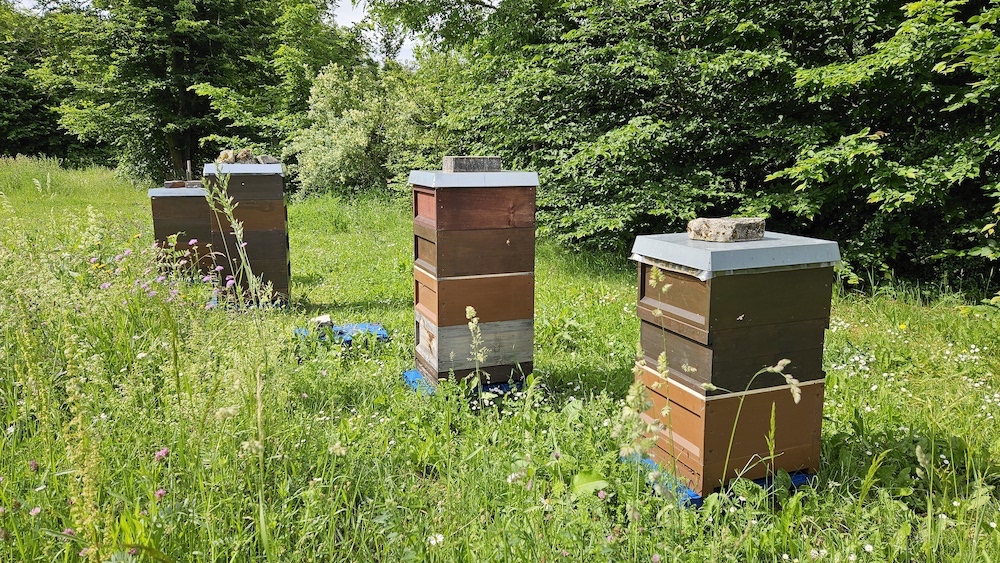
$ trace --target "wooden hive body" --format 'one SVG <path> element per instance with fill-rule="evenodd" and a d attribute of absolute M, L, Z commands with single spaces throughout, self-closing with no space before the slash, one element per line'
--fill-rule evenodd
<path fill-rule="evenodd" d="M 531 373 L 533 366 L 534 248 L 536 174 L 518 172 L 452 173 L 414 171 L 409 179 L 413 190 L 414 231 L 414 294 L 417 368 L 432 383 L 451 376 L 462 378 L 478 371 L 484 382 L 504 382 Z M 467 315 L 467 307 L 475 309 L 481 342 L 476 353 Z"/>
<path fill-rule="evenodd" d="M 198 265 L 203 272 L 207 272 L 211 267 L 210 246 L 212 239 L 212 233 L 208 202 L 205 197 L 205 189 L 197 187 L 186 187 L 181 186 L 149 189 L 154 235 L 157 243 L 160 247 L 182 253 L 195 250 L 198 254 Z M 172 247 L 168 242 L 171 235 L 178 235 L 175 243 Z M 195 249 L 188 243 L 193 239 L 198 241 Z"/>
<path fill-rule="evenodd" d="M 291 276 L 287 222 L 287 209 L 284 199 L 284 180 L 281 165 L 228 164 L 221 167 L 221 177 L 225 179 L 227 192 L 236 205 L 232 215 L 243 224 L 243 240 L 251 272 L 265 283 L 271 283 L 276 297 L 281 301 L 288 301 Z M 222 255 L 217 260 L 223 268 L 222 276 L 234 275 L 245 287 L 246 282 L 238 252 L 236 239 L 229 220 L 221 214 L 213 212 L 211 218 L 213 249 Z M 212 164 L 206 165 L 204 174 L 206 182 L 211 188 L 220 184 L 220 171 Z"/>
<path fill-rule="evenodd" d="M 828 325 L 833 277 L 832 264 L 840 258 L 835 243 L 765 232 L 765 241 L 754 243 L 689 242 L 684 236 L 664 235 L 637 238 L 633 257 L 639 262 L 638 304 L 642 354 L 637 376 L 649 392 L 653 405 L 643 416 L 660 421 L 667 429 L 657 433 L 653 457 L 685 478 L 694 492 L 705 495 L 737 475 L 755 479 L 777 469 L 814 471 L 818 468 L 825 372 L 822 368 L 824 332 Z M 802 402 L 795 404 L 783 374 L 758 371 L 784 359 L 791 360 L 783 372 L 801 382 Z M 772 407 L 774 411 L 774 459 L 768 449 Z"/>

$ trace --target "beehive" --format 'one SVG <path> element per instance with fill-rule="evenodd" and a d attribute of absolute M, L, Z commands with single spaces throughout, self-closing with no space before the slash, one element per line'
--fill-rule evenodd
<path fill-rule="evenodd" d="M 707 494 L 735 475 L 758 479 L 779 468 L 787 471 L 818 470 L 824 386 L 822 359 L 824 332 L 829 322 L 834 263 L 840 258 L 837 243 L 768 232 L 762 240 L 730 243 L 690 240 L 685 233 L 637 237 L 632 256 L 639 264 L 638 305 L 642 354 L 636 376 L 648 389 L 653 405 L 643 416 L 660 420 L 666 429 L 657 435 L 653 456 L 661 464 L 676 471 L 696 493 Z M 783 372 L 801 381 L 802 400 L 796 405 L 783 375 L 776 373 L 755 373 L 784 359 L 791 360 Z M 775 459 L 760 462 L 771 455 L 767 444 L 773 407 L 775 415 Z M 661 353 L 665 360 L 663 373 L 657 370 Z"/>
<path fill-rule="evenodd" d="M 207 271 L 211 265 L 209 244 L 212 240 L 212 231 L 208 204 L 206 198 L 206 191 L 199 183 L 179 181 L 167 181 L 162 188 L 155 188 L 148 191 L 151 203 L 154 236 L 159 247 L 177 252 L 179 257 L 189 252 L 196 252 L 196 256 L 190 257 L 191 263 L 197 262 L 202 270 Z M 177 235 L 175 244 L 171 245 L 169 241 L 172 235 Z M 193 240 L 197 241 L 195 245 L 189 244 Z"/>
<path fill-rule="evenodd" d="M 236 205 L 232 215 L 243 224 L 243 240 L 251 272 L 265 283 L 271 283 L 277 300 L 288 302 L 289 297 L 290 273 L 289 246 L 287 224 L 287 209 L 284 199 L 284 180 L 282 164 L 206 164 L 202 173 L 209 189 L 225 184 L 227 192 Z M 217 259 L 224 269 L 220 274 L 224 276 L 233 275 L 245 288 L 247 279 L 238 255 L 237 241 L 227 217 L 213 211 L 210 215 L 210 225 L 214 250 L 219 254 Z"/>
<path fill-rule="evenodd" d="M 538 180 L 535 172 L 500 171 L 499 158 L 445 157 L 444 171 L 412 171 L 409 178 L 413 193 L 414 225 L 414 289 L 417 368 L 432 383 L 450 376 L 465 377 L 478 370 L 484 382 L 504 382 L 531 372 L 533 365 L 534 256 L 535 196 Z M 482 341 L 478 348 L 485 356 L 473 354 L 473 336 L 467 316 L 467 307 L 475 309 Z"/>

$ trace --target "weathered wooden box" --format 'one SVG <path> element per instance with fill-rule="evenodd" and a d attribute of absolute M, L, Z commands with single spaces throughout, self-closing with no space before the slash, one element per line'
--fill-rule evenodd
<path fill-rule="evenodd" d="M 637 237 L 632 257 L 639 262 L 638 305 L 642 353 L 638 377 L 650 392 L 654 405 L 645 415 L 659 419 L 668 429 L 658 435 L 654 457 L 679 471 L 698 494 L 706 494 L 737 474 L 756 479 L 775 469 L 816 471 L 819 453 L 824 376 L 822 368 L 824 334 L 829 320 L 834 264 L 840 259 L 836 242 L 766 232 L 762 240 L 738 242 L 708 242 L 689 239 L 686 233 Z M 794 405 L 790 388 L 781 374 L 766 372 L 754 377 L 758 371 L 783 359 L 791 360 L 783 372 L 802 383 L 802 403 Z M 770 431 L 772 405 L 775 413 L 774 445 L 776 458 L 766 463 L 753 463 L 769 457 L 766 439 Z M 734 430 L 734 421 L 742 403 L 742 412 Z M 731 435 L 734 447 L 726 460 Z"/>
<path fill-rule="evenodd" d="M 284 199 L 284 186 L 283 167 L 279 164 L 206 164 L 203 173 L 207 188 L 214 189 L 225 183 L 226 191 L 236 205 L 232 215 L 243 224 L 243 240 L 251 272 L 265 283 L 271 283 L 276 297 L 283 302 L 290 298 L 290 266 L 287 221 L 287 209 Z M 212 240 L 219 264 L 224 267 L 220 275 L 227 276 L 232 275 L 245 286 L 246 282 L 238 252 L 236 239 L 229 221 L 224 215 L 213 211 L 211 215 Z"/>
<path fill-rule="evenodd" d="M 820 458 L 822 417 L 825 382 L 821 380 L 802 383 L 800 403 L 796 404 L 788 386 L 775 387 L 747 392 L 713 395 L 701 392 L 659 375 L 654 368 L 639 365 L 638 378 L 647 388 L 652 406 L 641 416 L 648 423 L 658 419 L 663 429 L 654 434 L 655 444 L 649 454 L 662 469 L 669 471 L 682 480 L 687 487 L 701 496 L 709 494 L 725 482 L 738 476 L 754 479 L 773 475 L 776 470 L 818 472 Z M 772 436 L 774 443 L 773 453 L 767 442 Z M 774 425 L 772 434 L 772 408 Z"/>
<path fill-rule="evenodd" d="M 485 381 L 502 382 L 531 373 L 533 364 L 534 257 L 535 197 L 538 182 L 536 173 L 497 170 L 471 172 L 412 171 L 410 177 L 413 193 L 414 231 L 414 293 L 417 366 L 423 376 L 432 383 L 450 376 L 465 377 L 478 370 Z M 475 309 L 482 343 L 477 347 L 486 356 L 476 359 L 473 350 L 473 337 L 468 325 L 467 306 Z"/>
<path fill-rule="evenodd" d="M 196 251 L 198 255 L 197 259 L 191 259 L 192 264 L 197 261 L 202 270 L 208 271 L 212 262 L 208 256 L 212 239 L 212 230 L 205 188 L 194 185 L 185 187 L 183 182 L 167 182 L 163 188 L 155 188 L 148 191 L 151 203 L 154 236 L 158 245 L 162 248 L 168 248 L 181 253 L 188 251 Z M 172 235 L 177 235 L 176 244 L 171 246 L 168 241 Z M 189 244 L 191 240 L 197 240 L 196 249 Z"/>

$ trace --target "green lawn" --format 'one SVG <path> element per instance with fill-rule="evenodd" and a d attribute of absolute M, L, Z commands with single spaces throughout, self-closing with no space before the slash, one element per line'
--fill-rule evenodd
<path fill-rule="evenodd" d="M 632 465 L 620 463 L 619 449 L 634 442 L 627 397 L 638 334 L 634 265 L 623 256 L 574 253 L 541 240 L 537 249 L 535 374 L 524 394 L 471 402 L 461 387 L 444 383 L 432 397 L 415 394 L 401 383 L 401 373 L 413 365 L 412 238 L 408 200 L 316 198 L 290 205 L 293 304 L 281 309 L 206 308 L 212 288 L 183 274 L 161 277 L 155 261 L 147 195 L 104 170 L 63 171 L 50 161 L 0 159 L 0 534 L 0 561 L 374 561 L 401 560 L 477 561 L 807 561 L 987 561 L 1000 559 L 998 480 L 1000 398 L 997 313 L 988 308 L 969 311 L 957 296 L 929 297 L 916 291 L 889 288 L 872 297 L 836 295 L 826 351 L 827 386 L 822 467 L 815 485 L 787 496 L 740 480 L 729 494 L 711 495 L 701 509 L 681 508 Z M 393 337 L 387 344 L 363 338 L 349 349 L 296 338 L 292 331 L 320 313 L 342 322 L 381 322 Z"/>

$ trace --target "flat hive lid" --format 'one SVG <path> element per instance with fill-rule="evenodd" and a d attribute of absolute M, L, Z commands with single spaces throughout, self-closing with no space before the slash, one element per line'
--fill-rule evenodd
<path fill-rule="evenodd" d="M 188 187 L 168 188 L 164 188 L 153 188 L 148 190 L 149 197 L 206 197 L 207 193 L 205 188 Z"/>
<path fill-rule="evenodd" d="M 832 266 L 840 260 L 839 248 L 837 242 L 766 231 L 761 240 L 738 242 L 711 242 L 690 239 L 686 233 L 678 233 L 638 236 L 633 246 L 633 259 L 695 276 L 704 281 L 713 277 L 765 270 Z"/>
<path fill-rule="evenodd" d="M 409 173 L 409 184 L 432 188 L 477 188 L 500 187 L 538 187 L 539 183 L 537 172 L 513 171 L 483 172 L 451 172 L 414 170 Z"/>
<path fill-rule="evenodd" d="M 216 163 L 205 164 L 202 176 L 218 175 L 220 170 L 224 174 L 228 174 L 233 175 L 237 174 L 244 175 L 284 175 L 284 169 L 282 164 L 240 164 L 242 163 L 216 165 Z"/>

